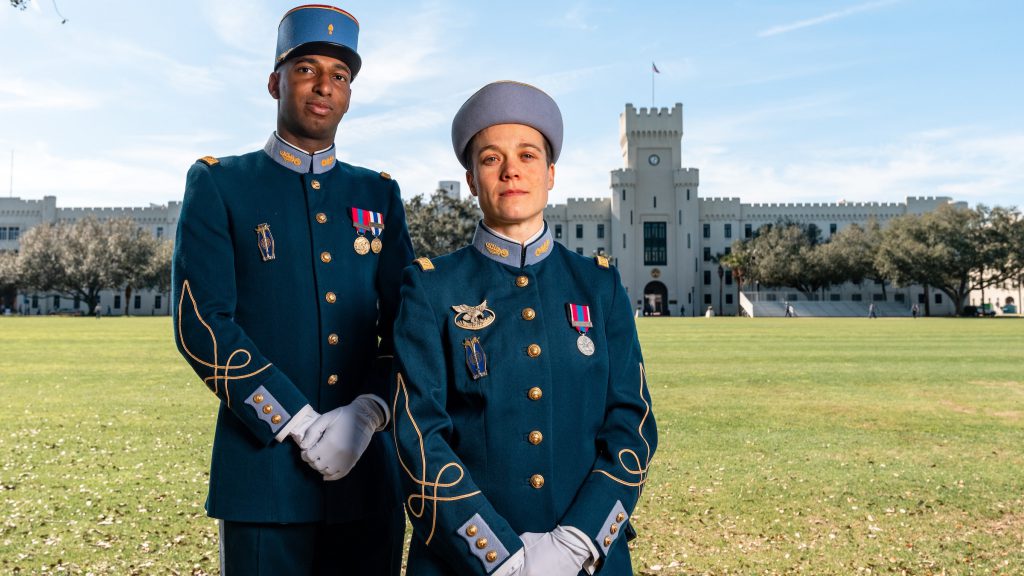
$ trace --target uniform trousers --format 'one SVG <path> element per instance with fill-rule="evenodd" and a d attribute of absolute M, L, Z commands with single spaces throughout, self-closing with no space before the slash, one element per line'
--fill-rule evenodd
<path fill-rule="evenodd" d="M 399 576 L 403 547 L 405 520 L 403 507 L 399 506 L 389 512 L 347 523 L 331 524 L 322 522 L 285 524 L 220 521 L 220 550 L 221 576 L 279 576 L 283 575 L 336 576 Z"/>

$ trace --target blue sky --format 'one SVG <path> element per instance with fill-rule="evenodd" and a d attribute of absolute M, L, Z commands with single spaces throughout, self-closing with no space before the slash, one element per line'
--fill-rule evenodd
<path fill-rule="evenodd" d="M 360 19 L 363 70 L 353 85 L 353 102 L 338 134 L 339 158 L 395 175 L 406 197 L 433 191 L 438 180 L 464 180 L 450 147 L 450 119 L 470 93 L 491 80 L 512 79 L 533 83 L 551 93 L 563 109 L 567 133 L 551 200 L 608 195 L 609 171 L 623 166 L 618 139 L 619 116 L 627 103 L 651 107 L 651 62 L 658 65 L 654 103 L 660 107 L 684 104 L 683 166 L 700 168 L 703 197 L 739 197 L 748 202 L 902 201 L 906 196 L 945 195 L 974 204 L 1024 205 L 1024 3 L 1014 0 L 736 1 L 534 1 L 483 3 L 465 0 L 392 2 L 357 0 L 340 5 Z M 181 199 L 186 169 L 198 156 L 239 154 L 261 147 L 275 124 L 275 104 L 266 91 L 280 15 L 297 3 L 265 0 L 145 1 L 32 0 L 25 12 L 0 4 L 0 43 L 4 56 L 0 96 L 0 192 L 11 193 L 11 150 L 14 154 L 13 195 L 26 199 L 56 194 L 60 206 L 147 205 Z"/>

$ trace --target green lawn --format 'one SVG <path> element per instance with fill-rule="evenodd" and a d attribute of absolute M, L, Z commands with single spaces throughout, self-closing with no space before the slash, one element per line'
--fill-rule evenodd
<path fill-rule="evenodd" d="M 633 543 L 637 574 L 830 574 L 906 574 L 911 575 L 1024 574 L 1024 321 L 1015 319 L 644 319 L 639 322 L 661 441 L 648 485 L 634 519 L 640 538 Z M 203 513 L 208 461 L 216 404 L 174 350 L 168 318 L 0 318 L 0 390 L 6 423 L 0 442 L 0 574 L 212 574 L 217 572 L 216 524 Z"/>

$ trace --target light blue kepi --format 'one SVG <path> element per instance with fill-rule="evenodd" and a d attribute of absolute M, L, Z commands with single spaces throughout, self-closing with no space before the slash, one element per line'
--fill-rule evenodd
<path fill-rule="evenodd" d="M 279 24 L 275 68 L 288 59 L 305 55 L 316 54 L 334 57 L 346 63 L 351 71 L 354 79 L 361 67 L 361 59 L 357 52 L 359 25 L 355 17 L 342 9 L 326 5 L 303 5 L 286 12 Z"/>

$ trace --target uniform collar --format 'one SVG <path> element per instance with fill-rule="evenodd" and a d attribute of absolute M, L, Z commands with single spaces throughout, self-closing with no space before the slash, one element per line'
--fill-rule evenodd
<path fill-rule="evenodd" d="M 473 240 L 473 247 L 484 256 L 495 261 L 515 267 L 523 267 L 541 262 L 553 252 L 553 241 L 552 236 L 545 222 L 542 232 L 534 238 L 522 245 L 487 228 L 481 220 L 478 224 Z"/>
<path fill-rule="evenodd" d="M 268 140 L 264 148 L 266 154 L 277 163 L 295 172 L 304 174 L 312 172 L 314 174 L 322 174 L 332 169 L 336 165 L 335 144 L 324 150 L 310 154 L 285 141 L 275 131 Z"/>

